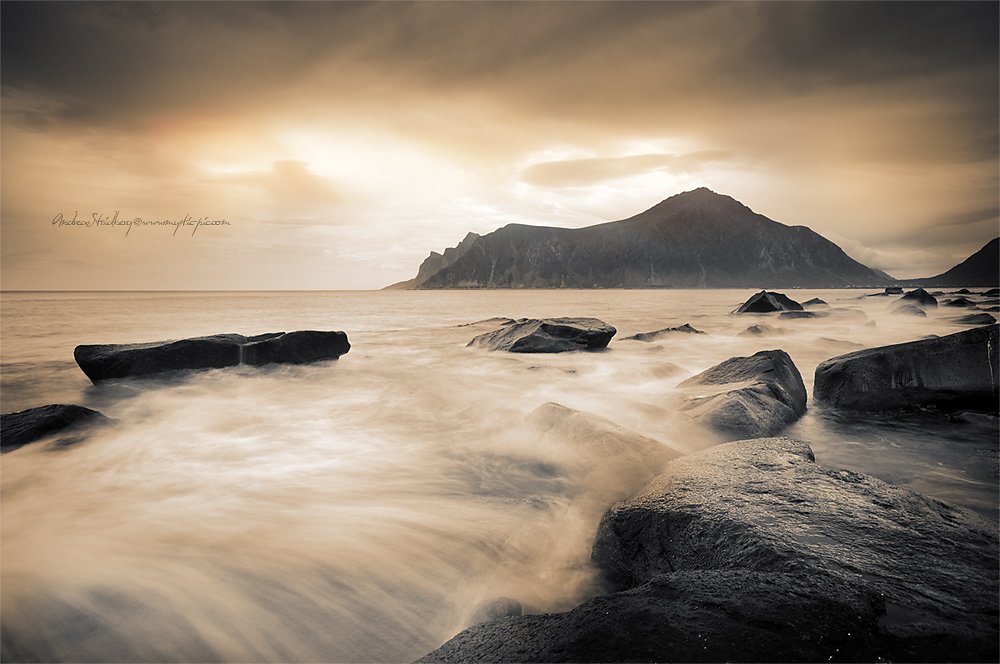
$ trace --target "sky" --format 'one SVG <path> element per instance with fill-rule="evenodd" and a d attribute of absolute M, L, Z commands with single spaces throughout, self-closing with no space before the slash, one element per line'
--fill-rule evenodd
<path fill-rule="evenodd" d="M 852 258 L 901 278 L 928 276 L 952 267 L 1000 233 L 998 2 L 615 2 L 502 3 L 16 2 L 0 3 L 0 287 L 7 290 L 369 289 L 412 277 L 428 252 L 455 245 L 470 231 L 484 234 L 509 223 L 577 227 L 633 216 L 672 195 L 701 186 L 729 195 L 778 222 L 809 227 L 840 245 Z"/>

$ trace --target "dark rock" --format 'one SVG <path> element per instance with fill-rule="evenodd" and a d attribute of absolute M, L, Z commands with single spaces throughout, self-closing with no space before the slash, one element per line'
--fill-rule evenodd
<path fill-rule="evenodd" d="M 813 298 L 802 303 L 803 307 L 816 306 L 829 306 L 827 302 L 819 298 Z"/>
<path fill-rule="evenodd" d="M 986 291 L 981 294 L 986 297 L 991 297 L 1000 296 L 1000 288 L 994 288 Z"/>
<path fill-rule="evenodd" d="M 257 365 L 273 362 L 301 363 L 336 358 L 348 352 L 351 347 L 344 332 L 300 331 L 289 333 L 269 333 L 248 337 L 237 334 L 222 334 L 186 339 L 134 344 L 81 345 L 75 348 L 74 357 L 85 374 L 95 383 L 106 379 L 143 376 L 169 371 L 220 368 L 238 365 L 246 359 L 247 363 Z"/>
<path fill-rule="evenodd" d="M 762 324 L 757 324 L 747 327 L 746 329 L 739 333 L 739 336 L 773 336 L 783 332 L 779 329 L 769 325 L 761 323 Z"/>
<path fill-rule="evenodd" d="M 978 313 L 976 314 L 971 314 L 954 319 L 955 323 L 966 325 L 991 325 L 997 322 L 997 319 L 988 313 Z"/>
<path fill-rule="evenodd" d="M 278 335 L 262 340 L 249 342 L 242 347 L 242 363 L 256 366 L 273 363 L 283 363 L 300 364 L 335 359 L 348 352 L 350 348 L 346 333 L 338 331 L 298 331 Z"/>
<path fill-rule="evenodd" d="M 634 589 L 596 597 L 565 613 L 532 615 L 476 626 L 462 632 L 417 662 L 421 664 L 471 662 L 824 662 L 883 661 L 890 650 L 880 642 L 876 621 L 882 606 L 875 594 L 822 572 L 806 576 L 785 572 L 761 572 L 742 570 L 680 571 L 659 576 Z"/>
<path fill-rule="evenodd" d="M 1000 306 L 989 306 L 991 307 L 987 307 L 983 308 L 983 311 L 992 312 L 996 312 L 1000 311 Z"/>
<path fill-rule="evenodd" d="M 494 622 L 503 618 L 521 616 L 523 611 L 522 603 L 514 599 L 506 597 L 497 597 L 483 602 L 477 605 L 469 619 L 467 624 L 472 625 Z"/>
<path fill-rule="evenodd" d="M 944 306 L 955 307 L 961 307 L 965 308 L 970 307 L 975 308 L 976 304 L 967 298 L 963 297 L 956 298 L 947 300 L 943 303 Z"/>
<path fill-rule="evenodd" d="M 901 302 L 905 301 L 909 303 L 917 305 L 921 307 L 937 307 L 938 303 L 935 297 L 930 294 L 922 288 L 918 288 L 903 295 L 898 301 Z"/>
<path fill-rule="evenodd" d="M 521 319 L 491 332 L 477 336 L 470 341 L 468 346 L 494 351 L 549 353 L 583 350 L 593 351 L 605 349 L 617 330 L 613 327 L 597 319 L 589 318 L 548 318 L 546 319 Z"/>
<path fill-rule="evenodd" d="M 682 333 L 705 334 L 707 333 L 692 327 L 688 322 L 680 326 L 664 328 L 659 330 L 648 332 L 638 333 L 622 339 L 625 340 L 634 340 L 638 341 L 651 342 L 665 336 L 668 336 L 674 333 Z"/>
<path fill-rule="evenodd" d="M 806 410 L 806 391 L 800 374 L 789 356 L 782 349 L 756 352 L 753 356 L 731 358 L 681 383 L 680 387 L 718 387 L 715 394 L 701 395 L 690 399 L 683 409 L 690 417 L 708 426 L 729 440 L 736 439 L 772 435 L 799 418 Z"/>
<path fill-rule="evenodd" d="M 926 317 L 925 311 L 915 304 L 897 301 L 889 310 L 893 313 L 911 315 L 921 317 Z"/>
<path fill-rule="evenodd" d="M 822 317 L 829 314 L 826 312 L 804 311 L 786 311 L 779 314 L 779 318 L 784 319 L 798 319 Z"/>
<path fill-rule="evenodd" d="M 963 295 L 972 294 L 972 293 L 969 289 L 963 288 L 953 292 L 955 294 Z"/>
<path fill-rule="evenodd" d="M 663 576 L 689 571 L 702 576 L 707 571 L 740 570 L 750 588 L 768 584 L 753 574 L 788 574 L 802 582 L 828 574 L 837 580 L 816 591 L 834 607 L 842 589 L 854 596 L 862 588 L 875 592 L 885 604 L 878 608 L 853 599 L 847 602 L 880 612 L 877 628 L 888 651 L 854 655 L 861 660 L 944 661 L 995 660 L 997 639 L 997 525 L 965 508 L 956 507 L 864 474 L 818 466 L 808 445 L 785 437 L 734 442 L 674 460 L 638 494 L 613 506 L 602 519 L 591 557 L 613 581 L 631 588 Z M 785 606 L 792 621 L 796 603 L 811 607 L 810 592 Z M 719 659 L 744 659 L 743 652 L 734 651 Z M 845 620 L 851 612 L 833 608 L 832 613 Z M 724 592 L 719 600 L 724 609 L 730 606 Z M 748 621 L 754 614 L 735 613 Z"/>
<path fill-rule="evenodd" d="M 803 306 L 781 293 L 764 291 L 762 290 L 751 297 L 732 313 L 767 313 L 777 311 L 803 311 Z"/>
<path fill-rule="evenodd" d="M 904 293 L 902 287 L 898 286 L 889 286 L 884 289 L 884 294 L 891 295 L 900 294 Z"/>
<path fill-rule="evenodd" d="M 948 409 L 969 409 L 996 412 L 1000 395 L 1000 362 L 998 358 L 998 325 L 994 324 L 936 338 L 862 350 L 825 360 L 816 368 L 814 398 L 837 408 L 852 410 L 888 410 L 927 406 Z"/>
<path fill-rule="evenodd" d="M 64 404 L 53 404 L 0 415 L 0 447 L 4 452 L 13 450 L 57 432 L 66 431 L 80 427 L 107 424 L 112 421 L 98 411 L 76 405 Z"/>

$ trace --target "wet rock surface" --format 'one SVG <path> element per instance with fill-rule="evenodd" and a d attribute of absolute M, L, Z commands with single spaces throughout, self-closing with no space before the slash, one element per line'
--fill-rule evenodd
<path fill-rule="evenodd" d="M 803 306 L 782 293 L 765 291 L 762 290 L 751 297 L 732 313 L 766 313 L 778 311 L 803 311 Z"/>
<path fill-rule="evenodd" d="M 621 340 L 633 340 L 638 341 L 651 342 L 670 335 L 678 333 L 699 334 L 706 334 L 705 332 L 695 328 L 688 323 L 678 326 L 665 328 L 658 330 L 647 332 L 638 333 L 624 338 Z"/>
<path fill-rule="evenodd" d="M 976 314 L 971 314 L 954 319 L 955 323 L 966 325 L 991 325 L 997 322 L 996 318 L 988 313 L 978 313 Z"/>
<path fill-rule="evenodd" d="M 918 288 L 903 295 L 898 301 L 911 303 L 921 307 L 937 307 L 938 303 L 935 297 L 922 288 Z"/>
<path fill-rule="evenodd" d="M 552 353 L 583 350 L 593 351 L 605 349 L 617 329 L 595 318 L 546 318 L 544 319 L 519 319 L 496 330 L 475 337 L 466 345 L 492 351 L 502 351 L 528 353 Z"/>
<path fill-rule="evenodd" d="M 256 365 L 271 363 L 300 363 L 339 358 L 351 349 L 346 333 L 337 331 L 299 331 L 290 333 L 278 332 L 247 337 L 239 334 L 222 334 L 177 340 L 132 344 L 78 345 L 74 351 L 74 357 L 82 370 L 95 383 L 108 379 L 144 376 L 171 371 L 221 368 L 239 365 L 243 362 Z"/>
<path fill-rule="evenodd" d="M 55 433 L 111 423 L 111 419 L 99 412 L 82 406 L 71 404 L 52 404 L 48 405 L 0 415 L 0 451 L 10 451 Z"/>
<path fill-rule="evenodd" d="M 951 410 L 964 409 L 997 412 L 1000 393 L 1000 360 L 998 356 L 998 325 L 993 324 L 949 335 L 900 344 L 866 349 L 832 358 L 818 364 L 815 375 L 814 398 L 835 408 L 854 410 L 888 410 L 918 407 L 932 407 Z"/>
<path fill-rule="evenodd" d="M 691 397 L 683 408 L 688 415 L 729 440 L 773 435 L 803 415 L 806 408 L 806 392 L 800 373 L 787 353 L 779 349 L 757 352 L 753 356 L 731 358 L 681 383 L 682 388 L 702 388 L 702 394 Z"/>

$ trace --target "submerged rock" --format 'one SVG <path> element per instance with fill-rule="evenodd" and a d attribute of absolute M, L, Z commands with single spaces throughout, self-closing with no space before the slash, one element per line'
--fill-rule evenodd
<path fill-rule="evenodd" d="M 515 319 L 499 316 L 494 317 L 457 325 L 457 327 L 465 327 L 490 324 L 491 325 L 507 325 L 515 322 Z"/>
<path fill-rule="evenodd" d="M 898 301 L 900 302 L 905 301 L 923 307 L 937 307 L 938 305 L 937 299 L 922 288 L 918 288 L 903 295 Z"/>
<path fill-rule="evenodd" d="M 920 317 L 926 317 L 926 312 L 915 304 L 897 301 L 889 310 L 893 313 L 909 315 Z"/>
<path fill-rule="evenodd" d="M 889 286 L 884 289 L 884 294 L 890 295 L 897 294 L 903 294 L 903 289 L 899 286 Z"/>
<path fill-rule="evenodd" d="M 705 334 L 706 333 L 693 327 L 688 323 L 679 326 L 660 329 L 655 331 L 638 333 L 622 339 L 623 340 L 634 340 L 638 341 L 651 342 L 665 336 L 668 336 L 674 333 Z"/>
<path fill-rule="evenodd" d="M 728 439 L 734 439 L 772 435 L 799 418 L 806 410 L 806 391 L 800 374 L 789 356 L 782 349 L 756 352 L 753 356 L 731 358 L 681 383 L 679 387 L 716 387 L 716 393 L 692 398 L 683 408 L 686 413 L 697 421 L 708 426 Z"/>
<path fill-rule="evenodd" d="M 803 307 L 818 306 L 822 307 L 823 306 L 829 306 L 827 302 L 819 298 L 813 298 L 802 303 Z"/>
<path fill-rule="evenodd" d="M 821 592 L 833 604 L 842 590 L 870 589 L 885 599 L 877 627 L 885 641 L 887 659 L 916 660 L 977 660 L 995 657 L 997 637 L 996 600 L 997 525 L 974 513 L 859 473 L 818 466 L 808 445 L 785 437 L 741 441 L 719 446 L 674 460 L 638 494 L 611 507 L 602 520 L 591 556 L 610 578 L 629 588 L 664 575 L 689 570 L 744 570 L 748 572 L 790 573 L 804 582 L 818 574 L 830 574 L 840 580 Z M 869 661 L 883 653 L 873 652 L 861 658 Z M 728 657 L 743 659 L 740 651 Z"/>
<path fill-rule="evenodd" d="M 802 319 L 822 317 L 828 315 L 827 312 L 803 311 L 786 311 L 779 314 L 779 318 L 784 319 Z"/>
<path fill-rule="evenodd" d="M 484 601 L 476 606 L 468 620 L 468 624 L 471 625 L 494 622 L 503 618 L 521 616 L 523 612 L 523 608 L 521 603 L 515 599 L 504 597 L 498 597 Z"/>
<path fill-rule="evenodd" d="M 492 351 L 502 351 L 532 353 L 550 353 L 583 350 L 593 351 L 605 349 L 617 330 L 613 327 L 595 318 L 562 318 L 526 319 L 522 318 L 491 332 L 480 335 L 472 339 L 466 346 L 481 348 Z"/>
<path fill-rule="evenodd" d="M 772 292 L 762 290 L 751 297 L 732 313 L 767 313 L 777 311 L 803 311 L 803 306 L 782 293 Z"/>
<path fill-rule="evenodd" d="M 782 332 L 779 328 L 776 328 L 767 324 L 761 323 L 759 324 L 751 325 L 738 334 L 741 336 L 771 336 L 779 334 Z"/>
<path fill-rule="evenodd" d="M 944 306 L 955 307 L 961 307 L 966 308 L 970 307 L 975 308 L 976 304 L 972 301 L 967 298 L 963 297 L 956 298 L 947 300 L 943 303 Z"/>
<path fill-rule="evenodd" d="M 926 406 L 951 409 L 967 409 L 997 412 L 1000 393 L 1000 362 L 998 358 L 998 325 L 994 324 L 935 338 L 862 350 L 825 360 L 816 368 L 814 398 L 837 408 L 852 410 L 887 410 Z"/>
<path fill-rule="evenodd" d="M 987 297 L 993 297 L 1000 296 L 1000 288 L 992 288 L 980 294 Z"/>
<path fill-rule="evenodd" d="M 112 421 L 100 412 L 82 406 L 70 404 L 53 404 L 0 415 L 0 450 L 10 451 L 54 433 L 71 430 L 78 427 L 107 424 Z"/>
<path fill-rule="evenodd" d="M 222 334 L 185 339 L 133 344 L 80 345 L 75 348 L 74 357 L 85 374 L 95 383 L 102 380 L 149 375 L 169 371 L 220 368 L 239 365 L 245 360 L 250 364 L 259 365 L 272 362 L 287 363 L 301 363 L 337 358 L 351 350 L 346 333 L 337 331 L 299 331 L 290 333 L 278 332 L 247 337 L 239 334 Z"/>
<path fill-rule="evenodd" d="M 954 319 L 954 322 L 958 324 L 969 325 L 990 325 L 996 323 L 998 319 L 987 313 L 979 313 L 975 314 L 971 314 Z"/>

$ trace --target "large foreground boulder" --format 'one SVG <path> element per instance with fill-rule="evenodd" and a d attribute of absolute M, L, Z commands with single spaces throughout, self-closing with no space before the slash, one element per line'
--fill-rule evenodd
<path fill-rule="evenodd" d="M 592 351 L 603 350 L 617 331 L 617 329 L 595 318 L 560 318 L 530 319 L 522 318 L 491 332 L 480 335 L 472 339 L 467 345 L 492 351 L 503 351 L 527 353 L 551 353 L 582 350 Z"/>
<path fill-rule="evenodd" d="M 52 404 L 16 412 L 0 415 L 0 449 L 5 452 L 13 450 L 52 434 L 81 427 L 108 424 L 111 420 L 99 412 L 82 406 L 70 404 Z"/>
<path fill-rule="evenodd" d="M 612 582 L 626 589 L 589 600 L 568 613 L 509 618 L 467 629 L 420 662 L 512 661 L 537 662 L 633 661 L 995 661 L 997 638 L 997 525 L 974 513 L 861 474 L 818 466 L 808 445 L 785 437 L 733 442 L 673 460 L 640 493 L 613 506 L 601 521 L 592 556 Z"/>
<path fill-rule="evenodd" d="M 751 297 L 732 313 L 767 313 L 777 311 L 803 311 L 803 306 L 782 293 L 770 292 L 762 290 Z"/>
<path fill-rule="evenodd" d="M 817 367 L 815 375 L 814 398 L 837 408 L 864 411 L 903 409 L 915 407 L 934 407 L 951 410 L 965 409 L 997 412 L 1000 395 L 1000 366 L 998 325 L 994 324 L 940 337 L 857 351 L 826 360 Z"/>
<path fill-rule="evenodd" d="M 681 383 L 681 388 L 701 388 L 698 395 L 691 398 L 683 408 L 688 415 L 711 428 L 728 440 L 773 435 L 803 415 L 806 409 L 807 394 L 800 373 L 786 352 L 780 350 L 759 351 L 750 357 L 733 357 Z"/>
<path fill-rule="evenodd" d="M 350 345 L 346 333 L 338 331 L 301 331 L 292 333 L 276 332 L 247 337 L 239 334 L 222 334 L 178 340 L 133 344 L 80 345 L 75 348 L 74 357 L 85 374 L 95 383 L 102 380 L 150 375 L 168 371 L 219 368 L 239 365 L 244 362 L 255 365 L 271 363 L 299 363 L 338 358 L 349 351 Z"/>

